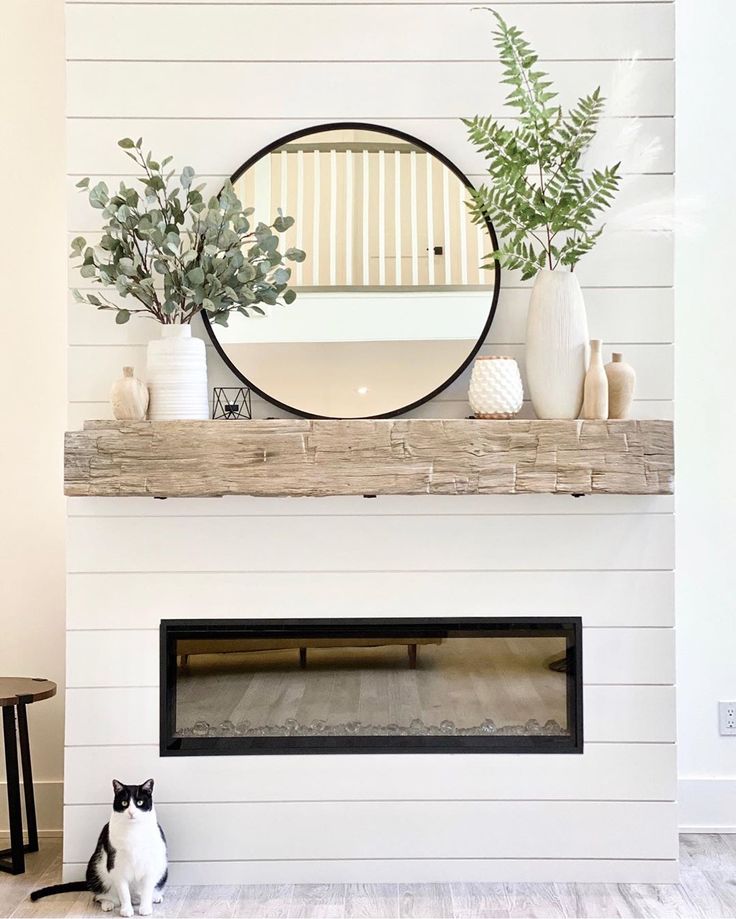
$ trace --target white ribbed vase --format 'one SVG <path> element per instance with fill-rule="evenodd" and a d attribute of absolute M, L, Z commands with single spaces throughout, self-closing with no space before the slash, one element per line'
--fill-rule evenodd
<path fill-rule="evenodd" d="M 589 355 L 589 339 L 586 313 L 582 293 L 576 275 L 569 271 L 553 271 L 544 269 L 539 272 L 532 291 L 527 322 L 526 353 L 526 375 L 530 397 L 537 417 L 544 419 L 574 419 L 579 417 L 583 399 L 583 390 Z"/>
<path fill-rule="evenodd" d="M 523 388 L 518 365 L 513 358 L 502 356 L 484 356 L 476 359 L 472 371 L 468 394 L 471 408 L 477 418 L 496 419 L 505 419 L 513 417 L 521 409 L 523 401 Z"/>
<path fill-rule="evenodd" d="M 149 342 L 147 348 L 147 380 L 150 392 L 149 415 L 150 420 L 206 420 L 209 416 L 208 390 L 205 345 L 201 339 L 192 338 L 190 324 L 161 325 L 161 337 Z"/>

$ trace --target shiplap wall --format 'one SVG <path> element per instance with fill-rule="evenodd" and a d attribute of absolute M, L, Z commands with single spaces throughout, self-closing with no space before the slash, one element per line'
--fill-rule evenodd
<path fill-rule="evenodd" d="M 170 837 L 173 879 L 183 882 L 466 879 L 669 880 L 676 872 L 672 498 L 499 496 L 483 498 L 223 499 L 155 502 L 141 499 L 71 499 L 69 505 L 65 872 L 78 877 L 105 816 L 112 775 L 134 781 L 156 776 L 160 814 Z M 427 3 L 126 3 L 67 3 L 69 232 L 94 237 L 97 218 L 73 188 L 80 175 L 116 179 L 129 171 L 115 140 L 140 134 L 154 150 L 195 166 L 213 189 L 262 145 L 295 129 L 342 118 L 387 124 L 417 135 L 444 152 L 473 178 L 481 175 L 482 162 L 466 142 L 458 116 L 501 110 L 503 93 L 487 20 L 467 2 Z M 583 615 L 586 749 L 582 756 L 369 756 L 158 759 L 157 626 L 163 617 L 433 615 Z M 649 175 L 627 175 L 622 193 L 632 202 L 671 190 L 673 169 L 674 15 L 672 2 L 536 2 L 495 4 L 509 19 L 526 29 L 560 88 L 563 103 L 611 79 L 615 58 L 636 53 L 643 84 L 631 112 L 644 116 L 645 134 L 662 138 L 662 153 Z M 636 416 L 670 418 L 672 413 L 672 240 L 667 236 L 610 235 L 580 267 L 592 334 L 626 353 L 638 371 Z M 69 421 L 109 416 L 107 394 L 123 363 L 144 369 L 146 340 L 157 330 L 143 321 L 117 328 L 107 314 L 69 306 Z M 500 304 L 485 350 L 509 352 L 522 360 L 528 285 L 505 273 Z M 468 414 L 464 379 L 414 414 L 447 417 Z M 209 349 L 211 382 L 234 382 Z M 255 403 L 259 416 L 280 414 L 266 403 Z"/>

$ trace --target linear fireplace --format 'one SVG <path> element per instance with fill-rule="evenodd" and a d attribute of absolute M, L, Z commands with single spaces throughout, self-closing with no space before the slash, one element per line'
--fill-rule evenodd
<path fill-rule="evenodd" d="M 160 746 L 162 755 L 412 752 L 582 753 L 582 696 L 581 619 L 571 618 L 316 619 L 268 620 L 165 620 L 161 622 L 161 683 Z"/>

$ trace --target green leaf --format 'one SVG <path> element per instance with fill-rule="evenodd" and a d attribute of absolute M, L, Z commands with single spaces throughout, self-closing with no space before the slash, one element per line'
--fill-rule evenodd
<path fill-rule="evenodd" d="M 306 254 L 303 250 L 293 247 L 288 248 L 284 254 L 287 259 L 299 263 L 303 262 L 306 258 Z"/>
<path fill-rule="evenodd" d="M 188 189 L 190 186 L 195 175 L 195 171 L 192 167 L 186 166 L 182 171 L 180 178 L 180 183 L 183 188 Z"/>
<path fill-rule="evenodd" d="M 492 36 L 502 65 L 502 83 L 508 87 L 507 103 L 519 113 L 514 128 L 483 115 L 462 119 L 471 141 L 485 159 L 489 182 L 469 191 L 468 212 L 472 222 L 481 227 L 490 219 L 501 241 L 497 250 L 485 258 L 483 267 L 493 271 L 497 263 L 520 272 L 524 279 L 532 278 L 541 267 L 572 264 L 593 246 L 601 233 L 590 228 L 600 213 L 611 204 L 619 183 L 617 165 L 585 174 L 583 155 L 595 135 L 605 101 L 599 88 L 581 98 L 569 112 L 563 113 L 548 75 L 540 69 L 538 55 L 519 29 L 492 10 L 496 26 Z"/>
<path fill-rule="evenodd" d="M 131 277 L 136 276 L 137 272 L 132 258 L 124 257 L 119 259 L 117 263 L 120 271 L 127 277 Z"/>
<path fill-rule="evenodd" d="M 146 192 L 150 194 L 153 197 L 157 191 L 161 191 L 165 190 L 165 184 L 160 175 L 152 175 L 146 182 Z"/>
<path fill-rule="evenodd" d="M 287 289 L 283 294 L 282 298 L 285 304 L 289 305 L 296 300 L 296 292 L 292 289 Z"/>
<path fill-rule="evenodd" d="M 130 318 L 130 312 L 126 309 L 121 308 L 117 311 L 115 320 L 117 324 L 124 324 L 128 322 Z"/>
<path fill-rule="evenodd" d="M 118 141 L 118 146 L 124 149 L 133 149 L 136 145 L 132 139 L 128 138 L 123 138 Z"/>
<path fill-rule="evenodd" d="M 267 236 L 259 240 L 259 246 L 263 252 L 274 252 L 277 250 L 279 241 L 277 236 Z"/>
<path fill-rule="evenodd" d="M 276 219 L 273 224 L 274 229 L 281 233 L 286 232 L 290 227 L 294 225 L 295 221 L 293 217 L 285 217 L 280 215 Z"/>
<path fill-rule="evenodd" d="M 90 181 L 89 177 L 84 177 L 80 181 L 76 183 L 76 187 L 82 189 L 87 189 Z"/>

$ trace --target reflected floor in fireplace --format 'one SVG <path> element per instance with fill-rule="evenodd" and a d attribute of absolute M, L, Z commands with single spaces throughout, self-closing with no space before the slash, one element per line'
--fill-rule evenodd
<path fill-rule="evenodd" d="M 176 703 L 176 736 L 208 736 L 423 735 L 544 734 L 567 735 L 566 676 L 549 666 L 565 657 L 564 637 L 534 637 L 427 638 L 392 639 L 390 643 L 371 646 L 345 646 L 345 642 L 294 640 L 285 648 L 262 650 L 263 643 L 254 640 L 251 651 L 243 640 L 211 642 L 200 648 L 185 642 L 179 646 Z"/>

